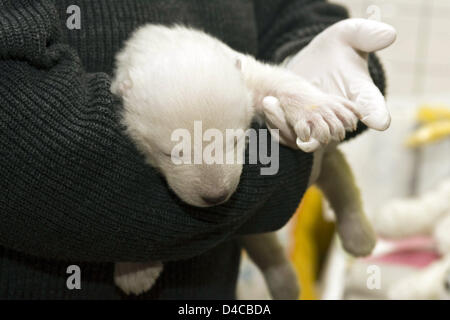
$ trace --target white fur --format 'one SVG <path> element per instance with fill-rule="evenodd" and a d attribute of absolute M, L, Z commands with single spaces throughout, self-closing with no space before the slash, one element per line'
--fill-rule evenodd
<path fill-rule="evenodd" d="M 115 267 L 114 277 L 116 285 L 122 289 L 127 294 L 139 295 L 149 290 L 153 286 L 163 269 L 163 266 L 161 262 L 133 263 L 117 263 Z"/>

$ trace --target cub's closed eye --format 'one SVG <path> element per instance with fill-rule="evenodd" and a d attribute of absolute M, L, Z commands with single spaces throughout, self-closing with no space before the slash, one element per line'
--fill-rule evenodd
<path fill-rule="evenodd" d="M 182 158 L 180 157 L 183 157 L 184 154 L 182 150 L 178 152 L 175 152 L 173 155 L 172 152 L 164 152 L 163 154 L 167 156 L 167 157 L 171 157 L 173 156 Z"/>
<path fill-rule="evenodd" d="M 235 147 L 242 141 L 243 141 L 245 145 L 246 144 L 248 143 L 249 137 L 247 135 L 236 137 L 234 139 L 234 143 Z"/>

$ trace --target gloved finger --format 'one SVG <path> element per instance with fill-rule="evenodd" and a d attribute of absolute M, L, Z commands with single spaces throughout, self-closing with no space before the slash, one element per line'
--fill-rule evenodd
<path fill-rule="evenodd" d="M 368 75 L 366 80 L 359 80 L 350 85 L 350 95 L 355 104 L 356 111 L 361 121 L 369 127 L 376 130 L 383 131 L 389 127 L 391 119 L 384 97 L 380 91 L 375 85 Z"/>
<path fill-rule="evenodd" d="M 396 30 L 392 26 L 385 23 L 373 20 L 357 18 L 349 19 L 342 21 L 340 26 L 343 33 L 344 40 L 346 41 L 355 49 L 368 53 L 383 49 L 391 45 L 395 41 L 397 34 Z"/>
<path fill-rule="evenodd" d="M 299 138 L 297 138 L 296 143 L 298 147 L 299 148 L 303 151 L 308 153 L 313 152 L 320 148 L 321 145 L 320 142 L 313 138 L 306 142 L 301 141 Z"/>

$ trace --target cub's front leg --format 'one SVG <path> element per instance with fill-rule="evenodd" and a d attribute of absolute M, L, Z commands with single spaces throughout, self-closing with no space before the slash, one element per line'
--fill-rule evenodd
<path fill-rule="evenodd" d="M 280 112 L 278 108 L 273 108 L 271 103 L 264 103 L 267 98 L 273 97 L 279 102 L 279 106 L 293 136 L 298 137 L 297 144 L 301 149 L 307 152 L 315 151 L 322 145 L 326 145 L 333 141 L 342 141 L 345 137 L 346 131 L 355 131 L 358 121 L 358 115 L 353 103 L 345 98 L 324 93 L 319 89 L 291 71 L 275 66 L 259 62 L 250 56 L 238 55 L 237 63 L 243 74 L 247 86 L 253 94 L 255 108 L 257 113 L 265 115 Z"/>

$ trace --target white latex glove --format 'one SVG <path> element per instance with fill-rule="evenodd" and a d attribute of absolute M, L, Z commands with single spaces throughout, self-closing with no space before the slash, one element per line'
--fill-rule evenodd
<path fill-rule="evenodd" d="M 347 19 L 330 26 L 313 39 L 311 43 L 294 56 L 285 67 L 301 76 L 321 89 L 326 93 L 349 99 L 355 105 L 355 110 L 351 110 L 360 120 L 370 128 L 381 131 L 387 129 L 390 124 L 390 116 L 383 95 L 373 82 L 369 73 L 368 64 L 368 53 L 383 49 L 391 45 L 396 40 L 396 30 L 391 26 L 377 21 L 364 19 Z M 264 109 L 269 128 L 280 128 L 280 142 L 290 146 L 296 145 L 305 152 L 311 152 L 317 150 L 321 145 L 319 141 L 314 138 L 314 128 L 311 128 L 311 137 L 297 137 L 287 123 L 282 110 L 276 98 L 268 96 L 264 101 Z M 347 131 L 355 130 L 348 124 L 343 123 Z"/>

